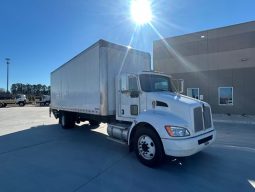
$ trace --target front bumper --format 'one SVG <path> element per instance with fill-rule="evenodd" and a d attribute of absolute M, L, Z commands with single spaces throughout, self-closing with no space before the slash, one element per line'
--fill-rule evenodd
<path fill-rule="evenodd" d="M 169 156 L 179 157 L 183 157 L 192 155 L 202 150 L 207 147 L 215 141 L 216 133 L 215 129 L 204 134 L 189 138 L 181 139 L 162 139 L 162 143 L 163 143 L 165 154 Z"/>

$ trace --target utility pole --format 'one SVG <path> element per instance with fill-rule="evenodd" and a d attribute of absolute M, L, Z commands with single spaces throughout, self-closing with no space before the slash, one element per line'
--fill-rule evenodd
<path fill-rule="evenodd" d="M 7 89 L 6 91 L 8 94 L 9 90 L 9 70 L 10 58 L 6 58 L 5 61 L 6 59 L 7 69 Z"/>

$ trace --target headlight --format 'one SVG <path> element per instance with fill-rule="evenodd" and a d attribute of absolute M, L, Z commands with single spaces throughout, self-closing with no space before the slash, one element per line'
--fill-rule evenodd
<path fill-rule="evenodd" d="M 180 127 L 176 127 L 168 125 L 166 125 L 165 128 L 167 132 L 169 135 L 169 136 L 174 137 L 183 137 L 190 136 L 190 132 L 185 128 Z"/>

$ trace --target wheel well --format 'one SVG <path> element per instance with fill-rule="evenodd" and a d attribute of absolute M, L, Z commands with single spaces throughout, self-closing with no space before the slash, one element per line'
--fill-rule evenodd
<path fill-rule="evenodd" d="M 159 134 L 158 133 L 154 127 L 150 124 L 145 122 L 141 122 L 136 125 L 135 126 L 132 130 L 131 135 L 130 133 L 129 151 L 133 151 L 133 142 L 134 136 L 137 130 L 141 128 L 146 127 L 154 131 L 156 135 L 160 138 Z M 162 147 L 163 145 L 161 141 Z"/>
<path fill-rule="evenodd" d="M 58 119 L 60 116 L 61 111 L 55 110 L 57 109 L 52 109 L 52 112 L 55 118 Z"/>

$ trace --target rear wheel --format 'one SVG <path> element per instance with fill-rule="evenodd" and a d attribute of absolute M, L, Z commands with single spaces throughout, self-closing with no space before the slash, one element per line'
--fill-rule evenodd
<path fill-rule="evenodd" d="M 99 122 L 95 120 L 89 120 L 90 125 L 93 126 L 99 126 L 100 122 Z"/>
<path fill-rule="evenodd" d="M 59 119 L 59 123 L 62 127 L 64 129 L 69 129 L 74 127 L 75 125 L 75 118 L 74 114 L 73 114 L 70 112 L 62 112 L 61 114 L 60 112 Z"/>
<path fill-rule="evenodd" d="M 0 108 L 4 107 L 4 104 L 2 103 L 0 103 Z"/>
<path fill-rule="evenodd" d="M 158 135 L 155 131 L 148 127 L 144 127 L 137 130 L 134 137 L 134 146 L 136 155 L 139 160 L 145 165 L 151 167 L 155 166 L 161 163 L 163 160 L 165 156 L 162 143 L 161 140 Z"/>

